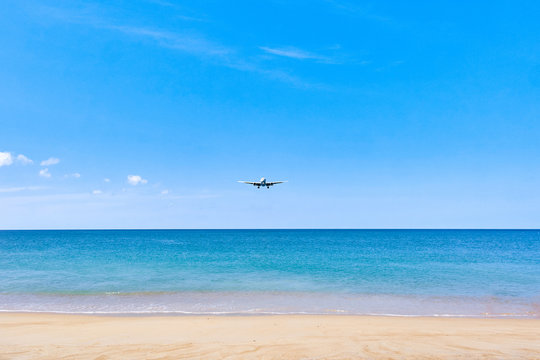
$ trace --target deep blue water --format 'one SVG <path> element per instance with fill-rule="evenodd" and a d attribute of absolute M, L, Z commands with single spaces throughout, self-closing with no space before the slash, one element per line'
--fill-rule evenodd
<path fill-rule="evenodd" d="M 540 230 L 520 230 L 128 230 L 82 231 L 0 231 L 0 310 L 90 312 L 313 312 L 378 313 L 409 315 L 426 315 L 445 314 L 483 316 L 540 316 Z"/>

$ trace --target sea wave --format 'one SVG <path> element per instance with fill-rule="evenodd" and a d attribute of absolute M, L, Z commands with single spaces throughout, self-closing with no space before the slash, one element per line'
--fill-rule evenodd
<path fill-rule="evenodd" d="M 540 301 L 489 297 L 476 298 L 472 297 L 441 297 L 368 294 L 327 294 L 268 292 L 179 292 L 175 293 L 112 293 L 96 295 L 8 294 L 0 294 L 0 312 L 58 313 L 104 315 L 302 315 L 350 315 L 415 317 L 419 316 L 446 317 L 504 318 L 540 318 Z"/>

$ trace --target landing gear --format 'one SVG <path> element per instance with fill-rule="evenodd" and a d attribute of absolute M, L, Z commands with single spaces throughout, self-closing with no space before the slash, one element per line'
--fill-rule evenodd
<path fill-rule="evenodd" d="M 268 189 L 271 187 L 267 186 L 267 190 Z"/>
<path fill-rule="evenodd" d="M 260 189 L 260 186 L 257 186 L 258 189 Z"/>

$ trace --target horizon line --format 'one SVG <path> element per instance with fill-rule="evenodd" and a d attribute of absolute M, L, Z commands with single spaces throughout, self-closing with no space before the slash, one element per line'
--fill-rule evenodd
<path fill-rule="evenodd" d="M 406 230 L 417 231 L 422 230 L 429 231 L 436 230 L 459 231 L 472 231 L 477 230 L 482 231 L 486 230 L 509 231 L 540 231 L 540 228 L 49 228 L 40 228 L 38 229 L 0 229 L 0 231 L 222 231 L 227 230 L 231 231 L 248 230 L 273 230 L 277 231 L 288 230 L 355 230 L 374 230 L 379 231 L 383 230 L 396 231 L 402 231 Z"/>

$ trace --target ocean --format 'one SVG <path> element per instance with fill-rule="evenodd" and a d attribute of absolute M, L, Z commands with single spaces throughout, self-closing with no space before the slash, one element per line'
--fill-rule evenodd
<path fill-rule="evenodd" d="M 515 317 L 540 318 L 540 231 L 536 230 L 65 230 L 0 231 L 0 312 L 49 312 L 95 314 L 343 314 L 418 316 Z"/>

